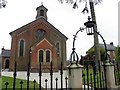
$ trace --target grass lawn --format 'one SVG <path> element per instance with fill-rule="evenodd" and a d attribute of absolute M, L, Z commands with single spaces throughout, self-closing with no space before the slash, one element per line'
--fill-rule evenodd
<path fill-rule="evenodd" d="M 13 88 L 13 77 L 3 76 L 2 77 L 2 88 L 5 88 L 6 87 L 5 84 L 7 81 L 9 83 L 8 88 Z M 21 80 L 23 81 L 23 83 L 22 87 L 25 88 L 27 87 L 27 81 L 22 79 L 18 79 L 16 79 L 16 88 L 20 88 L 20 84 Z M 34 88 L 34 85 L 33 81 L 30 81 L 29 83 L 29 87 L 32 88 Z M 35 83 L 37 89 L 39 85 L 36 81 L 36 85 Z"/>
<path fill-rule="evenodd" d="M 96 71 L 96 75 L 95 75 L 94 75 L 93 70 L 94 69 L 89 68 L 88 72 L 88 76 L 87 74 L 87 70 L 85 70 L 87 69 L 83 70 L 84 75 L 83 78 L 83 84 L 88 84 L 88 83 L 92 86 L 94 86 L 94 77 L 95 76 L 95 79 L 96 87 L 100 87 L 100 84 L 102 84 L 103 87 L 103 84 L 104 80 L 103 82 L 102 72 Z M 88 77 L 88 81 L 87 79 Z M 100 83 L 100 82 L 101 82 L 102 83 Z"/>

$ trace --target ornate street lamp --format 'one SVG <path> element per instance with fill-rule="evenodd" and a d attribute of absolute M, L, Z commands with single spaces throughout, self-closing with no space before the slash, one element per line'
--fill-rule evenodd
<path fill-rule="evenodd" d="M 7 1 L 3 0 L 0 0 L 0 8 L 5 8 L 6 6 Z"/>
<path fill-rule="evenodd" d="M 82 9 L 82 13 L 89 13 L 88 4 L 89 4 L 91 16 L 92 20 L 96 22 L 96 18 L 95 14 L 94 5 L 96 5 L 102 2 L 102 0 L 58 0 L 59 2 L 64 3 L 64 1 L 69 4 L 72 4 L 74 9 L 78 8 L 78 3 L 85 2 L 85 6 L 83 10 Z M 96 33 L 94 33 L 94 39 L 95 53 L 95 63 L 97 64 L 100 59 L 100 52 L 99 45 L 98 34 Z M 95 32 L 96 31 L 97 33 L 97 24 L 95 24 L 93 28 Z"/>
<path fill-rule="evenodd" d="M 83 24 L 86 26 L 86 31 L 87 35 L 93 35 L 94 33 L 94 29 L 93 28 L 95 24 L 95 21 L 90 21 L 91 17 L 90 19 L 90 16 L 88 16 L 88 21 Z"/>
<path fill-rule="evenodd" d="M 75 41 L 78 33 L 81 31 L 81 32 L 86 29 L 87 36 L 88 35 L 94 35 L 94 33 L 95 33 L 101 37 L 103 41 L 105 49 L 105 57 L 104 64 L 106 59 L 107 60 L 108 60 L 107 55 L 107 48 L 105 40 L 102 35 L 98 32 L 94 30 L 94 25 L 97 23 L 94 21 L 89 20 L 91 19 L 89 15 L 88 17 L 88 21 L 84 23 L 84 26 L 86 27 L 80 27 L 80 28 L 76 33 L 76 34 L 72 36 L 74 36 L 73 41 L 73 45 L 72 52 L 70 58 L 70 60 L 75 61 L 76 59 L 78 63 L 79 58 L 76 52 L 75 51 Z"/>
<path fill-rule="evenodd" d="M 88 17 L 88 21 L 84 23 L 84 27 L 80 27 L 80 28 L 76 33 L 74 36 L 73 41 L 73 45 L 72 52 L 70 58 L 70 60 L 71 64 L 69 65 L 76 64 L 78 67 L 79 65 L 78 61 L 79 59 L 79 58 L 76 52 L 75 51 L 75 42 L 77 35 L 80 31 L 83 32 L 81 31 L 86 30 L 87 35 L 94 35 L 94 33 L 95 33 L 101 37 L 104 43 L 105 49 L 105 60 L 103 62 L 103 67 L 104 73 L 105 79 L 104 77 L 105 83 L 106 83 L 106 72 L 105 65 L 107 59 L 108 61 L 107 56 L 107 49 L 105 41 L 102 35 L 98 32 L 94 30 L 94 25 L 97 23 L 95 21 L 91 21 L 89 15 Z M 95 65 L 94 68 L 95 69 L 94 72 L 94 79 L 96 75 L 96 68 L 98 71 L 98 68 L 100 73 L 101 71 L 100 67 L 101 63 L 100 65 L 100 59 L 98 63 L 93 64 Z M 106 84 L 105 85 L 106 90 L 107 88 L 107 84 Z M 99 63 L 99 66 L 98 64 Z"/>
<path fill-rule="evenodd" d="M 93 28 L 95 24 L 95 22 L 94 21 L 90 21 L 90 17 L 88 17 L 88 21 L 83 24 L 86 26 L 87 31 L 87 35 L 93 35 L 95 33 L 101 37 L 103 41 L 105 49 L 105 60 L 103 62 L 103 67 L 104 71 L 105 81 L 106 85 L 105 86 L 107 90 L 107 84 L 106 81 L 107 83 L 106 79 L 107 75 L 106 77 L 106 71 L 105 66 L 106 60 L 109 61 L 107 57 L 108 53 L 107 55 L 107 48 L 105 40 L 101 34 L 93 29 Z M 90 30 L 90 28 L 91 28 L 91 29 Z"/>
<path fill-rule="evenodd" d="M 101 34 L 95 30 L 94 31 L 94 26 L 96 22 L 94 21 L 90 21 L 90 17 L 88 17 L 88 21 L 84 23 L 85 27 L 84 29 L 80 29 L 82 30 L 86 29 L 87 36 L 88 35 L 94 35 L 94 33 L 95 33 L 101 37 L 103 41 L 105 49 L 105 60 L 103 62 L 103 67 L 105 79 L 105 83 L 106 83 L 105 87 L 107 90 L 107 85 L 106 81 L 107 83 L 106 78 L 106 73 L 105 64 L 107 59 L 108 61 L 107 54 L 108 56 L 107 52 L 107 48 L 105 40 Z M 100 67 L 99 65 L 99 69 L 100 71 Z M 93 73 L 96 74 L 96 72 Z M 99 62 L 101 63 L 100 60 Z"/>
<path fill-rule="evenodd" d="M 106 43 L 102 35 L 98 32 L 94 30 L 94 26 L 96 22 L 94 21 L 90 21 L 91 17 L 90 19 L 90 16 L 88 16 L 88 21 L 84 23 L 85 26 L 84 30 L 85 28 L 86 30 L 87 35 L 94 35 L 94 33 L 95 33 L 101 37 L 103 41 L 105 49 L 105 60 L 109 59 L 107 57 L 107 48 Z M 82 28 L 82 30 L 83 30 L 83 29 Z M 104 60 L 104 62 L 105 62 L 105 61 Z"/>

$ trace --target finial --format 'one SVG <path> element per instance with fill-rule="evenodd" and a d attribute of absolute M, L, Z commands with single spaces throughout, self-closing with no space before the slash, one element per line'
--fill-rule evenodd
<path fill-rule="evenodd" d="M 88 20 L 89 22 L 91 18 L 89 17 L 91 16 L 88 16 Z"/>
<path fill-rule="evenodd" d="M 43 5 L 43 2 L 41 2 L 41 5 Z"/>

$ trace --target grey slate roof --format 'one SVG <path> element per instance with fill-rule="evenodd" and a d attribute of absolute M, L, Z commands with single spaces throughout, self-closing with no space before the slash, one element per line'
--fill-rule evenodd
<path fill-rule="evenodd" d="M 108 52 L 109 51 L 114 51 L 116 47 L 114 45 L 106 44 Z M 100 44 L 98 45 L 102 48 L 105 48 L 104 44 Z"/>
<path fill-rule="evenodd" d="M 10 50 L 8 50 L 4 49 L 3 51 L 2 49 L 1 56 L 6 57 L 10 57 Z"/>

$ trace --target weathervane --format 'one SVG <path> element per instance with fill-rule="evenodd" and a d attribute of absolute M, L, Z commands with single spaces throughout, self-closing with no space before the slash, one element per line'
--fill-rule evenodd
<path fill-rule="evenodd" d="M 0 8 L 5 8 L 6 6 L 7 1 L 3 0 L 0 0 Z"/>

